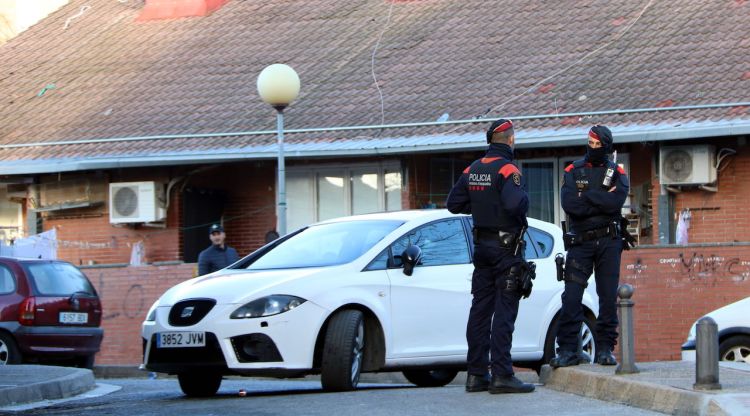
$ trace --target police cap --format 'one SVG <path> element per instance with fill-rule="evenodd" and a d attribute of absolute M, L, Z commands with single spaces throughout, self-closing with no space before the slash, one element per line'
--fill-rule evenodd
<path fill-rule="evenodd" d="M 492 137 L 494 133 L 501 132 L 508 130 L 513 128 L 513 124 L 511 120 L 505 119 L 499 119 L 492 123 L 487 131 L 486 136 L 487 143 L 491 143 Z"/>

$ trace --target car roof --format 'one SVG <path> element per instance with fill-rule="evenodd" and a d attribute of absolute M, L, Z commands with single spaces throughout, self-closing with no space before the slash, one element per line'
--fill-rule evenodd
<path fill-rule="evenodd" d="M 418 210 L 410 210 L 383 212 L 357 215 L 353 216 L 335 218 L 318 222 L 317 224 L 332 223 L 338 222 L 368 220 L 396 220 L 406 222 L 417 221 L 422 222 L 426 222 L 437 219 L 450 217 L 456 215 L 451 213 L 446 209 L 420 209 Z M 528 218 L 529 225 L 550 232 L 554 232 L 561 229 L 554 224 L 544 221 L 532 218 Z M 462 213 L 457 215 L 465 216 Z"/>
<path fill-rule="evenodd" d="M 440 210 L 432 209 L 424 209 L 422 210 L 410 210 L 383 212 L 364 214 L 335 218 L 318 222 L 318 224 L 327 223 L 347 221 L 384 220 L 397 220 L 407 222 L 417 219 L 430 218 L 440 218 L 452 215 L 445 209 Z"/>
<path fill-rule="evenodd" d="M 8 261 L 21 263 L 21 262 L 25 263 L 38 262 L 49 262 L 70 263 L 66 261 L 57 259 L 42 259 L 31 257 L 20 257 L 0 256 L 0 260 L 4 260 Z"/>

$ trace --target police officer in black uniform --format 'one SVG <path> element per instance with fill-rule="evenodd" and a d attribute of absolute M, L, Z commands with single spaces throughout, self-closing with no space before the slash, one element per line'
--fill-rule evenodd
<path fill-rule="evenodd" d="M 488 391 L 492 393 L 525 393 L 534 391 L 534 386 L 520 381 L 514 375 L 510 353 L 513 332 L 521 295 L 518 287 L 522 266 L 526 266 L 521 245 L 523 240 L 522 229 L 527 223 L 528 197 L 523 187 L 521 174 L 513 162 L 514 130 L 511 120 L 500 119 L 492 123 L 487 133 L 487 141 L 490 145 L 486 155 L 466 168 L 448 196 L 446 205 L 450 212 L 472 214 L 474 229 L 474 271 L 472 279 L 472 302 L 467 327 L 468 355 L 468 375 L 466 385 L 466 392 Z M 491 367 L 491 379 L 487 369 Z"/>
<path fill-rule="evenodd" d="M 558 356 L 551 360 L 550 365 L 555 368 L 576 365 L 588 362 L 588 357 L 578 350 L 578 336 L 584 316 L 581 303 L 584 290 L 593 271 L 599 300 L 599 314 L 596 324 L 596 349 L 595 362 L 602 365 L 617 365 L 612 351 L 617 339 L 616 293 L 618 288 L 621 254 L 624 247 L 624 231 L 621 227 L 621 210 L 629 191 L 629 181 L 623 169 L 607 157 L 613 150 L 613 139 L 611 131 L 606 126 L 596 125 L 589 130 L 586 158 L 574 162 L 566 167 L 561 192 L 562 206 L 568 218 L 568 230 L 565 235 L 567 254 L 564 273 L 565 287 L 562 297 L 562 308 L 557 336 L 559 347 Z"/>

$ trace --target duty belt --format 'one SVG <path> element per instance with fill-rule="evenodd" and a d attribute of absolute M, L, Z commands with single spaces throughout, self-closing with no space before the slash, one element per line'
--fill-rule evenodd
<path fill-rule="evenodd" d="M 619 235 L 619 229 L 616 223 L 613 222 L 606 225 L 606 226 L 590 230 L 584 231 L 580 233 L 580 239 L 583 241 L 588 241 L 593 240 L 607 236 L 616 237 Z"/>
<path fill-rule="evenodd" d="M 491 240 L 498 241 L 502 247 L 507 248 L 514 248 L 517 242 L 518 234 L 501 231 L 494 231 L 486 229 L 476 229 L 476 227 L 473 231 L 473 236 L 475 240 Z"/>

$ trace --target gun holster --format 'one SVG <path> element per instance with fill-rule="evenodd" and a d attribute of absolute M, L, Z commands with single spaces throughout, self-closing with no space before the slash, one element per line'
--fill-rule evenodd
<path fill-rule="evenodd" d="M 510 277 L 516 279 L 517 283 L 517 289 L 520 295 L 524 298 L 528 298 L 532 292 L 533 282 L 536 276 L 536 266 L 534 262 L 530 261 L 518 264 L 511 267 L 509 271 Z"/>
<path fill-rule="evenodd" d="M 564 268 L 565 258 L 563 254 L 561 253 L 557 253 L 555 257 L 556 271 L 557 282 L 558 281 L 563 281 L 564 279 Z"/>
<path fill-rule="evenodd" d="M 563 235 L 564 248 L 567 252 L 571 247 L 579 245 L 583 242 L 580 236 L 572 232 L 568 232 Z"/>
<path fill-rule="evenodd" d="M 631 248 L 635 248 L 637 244 L 637 240 L 630 234 L 628 230 L 629 222 L 626 218 L 622 217 L 620 219 L 620 231 L 623 242 L 623 250 L 630 250 Z"/>

